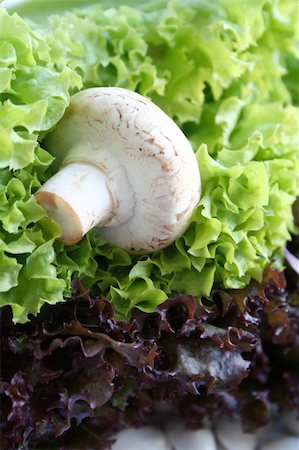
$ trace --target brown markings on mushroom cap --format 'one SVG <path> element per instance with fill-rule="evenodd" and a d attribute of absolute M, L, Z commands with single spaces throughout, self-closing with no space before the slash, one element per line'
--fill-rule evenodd
<path fill-rule="evenodd" d="M 76 108 L 80 109 L 75 121 L 76 129 L 82 121 L 94 130 L 102 125 L 109 128 L 111 132 L 117 133 L 117 138 L 122 140 L 121 150 L 128 153 L 129 169 L 136 159 L 142 161 L 141 167 L 145 177 L 152 160 L 156 158 L 155 173 L 161 173 L 161 177 L 167 181 L 168 189 L 156 189 L 158 195 L 160 191 L 164 194 L 156 198 L 163 197 L 163 206 L 165 193 L 171 191 L 172 199 L 169 204 L 180 203 L 180 208 L 175 209 L 171 221 L 176 219 L 185 218 L 188 207 L 186 209 L 187 197 L 184 201 L 185 196 L 177 193 L 174 188 L 189 177 L 185 176 L 177 179 L 180 175 L 181 170 L 185 172 L 191 158 L 185 157 L 183 133 L 179 134 L 176 143 L 171 138 L 172 134 L 177 132 L 174 124 L 169 126 L 168 116 L 164 113 L 161 117 L 161 122 L 155 119 L 155 114 L 151 107 L 153 106 L 159 114 L 163 111 L 148 99 L 141 98 L 134 92 L 124 91 L 120 88 L 108 88 L 106 93 L 101 89 L 98 93 L 94 91 L 76 94 L 81 96 L 72 103 L 67 114 L 71 121 L 74 117 Z M 165 238 L 165 231 L 180 230 L 171 224 L 163 223 L 160 235 L 153 240 L 149 248 L 155 250 L 155 241 L 164 247 L 175 239 Z M 67 155 L 63 164 L 73 162 L 87 162 L 83 156 L 76 157 L 76 150 L 69 159 Z M 120 203 L 117 196 L 112 195 L 113 208 L 112 219 L 116 218 Z M 108 172 L 105 158 L 105 165 L 97 158 L 92 158 L 92 164 Z M 89 111 L 89 104 L 94 98 L 99 105 L 101 111 L 101 104 L 106 112 L 98 112 L 95 105 Z M 114 228 L 115 232 L 120 236 L 123 232 L 122 226 L 127 225 L 131 221 L 127 220 Z M 149 111 L 153 120 L 149 125 L 143 120 L 145 112 Z M 103 234 L 109 242 L 111 233 L 105 225 L 100 225 L 105 227 Z M 114 93 L 111 109 L 107 104 L 107 98 L 111 96 L 112 89 Z M 131 183 L 134 189 L 140 189 L 140 182 L 136 183 Z M 130 176 L 134 171 L 125 169 L 126 175 Z M 194 195 L 190 197 L 190 208 L 194 203 Z M 80 148 L 76 138 L 73 146 Z M 127 144 L 130 136 L 132 136 L 132 145 Z M 194 171 L 191 172 L 193 182 L 195 180 Z M 135 248 L 139 254 L 145 250 Z M 107 107 L 112 116 L 112 120 L 107 112 Z M 75 133 L 79 141 L 80 135 Z M 172 178 L 174 183 L 168 183 Z M 153 182 L 156 183 L 156 174 Z M 130 105 L 132 99 L 135 103 Z M 52 143 L 55 147 L 55 139 Z M 130 243 L 134 248 L 134 242 Z M 188 218 L 186 217 L 186 227 Z M 136 245 L 146 245 L 142 243 Z M 184 211 L 180 211 L 183 207 Z"/>

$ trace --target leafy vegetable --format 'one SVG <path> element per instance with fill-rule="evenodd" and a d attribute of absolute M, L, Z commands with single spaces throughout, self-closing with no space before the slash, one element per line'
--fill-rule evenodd
<path fill-rule="evenodd" d="M 13 309 L 15 320 L 26 321 L 28 312 L 38 312 L 44 301 L 55 302 L 60 299 L 67 288 L 67 280 L 59 277 L 59 270 L 54 263 L 55 255 L 53 244 L 60 232 L 56 224 L 49 220 L 45 212 L 36 202 L 33 194 L 45 179 L 45 171 L 54 159 L 40 147 L 38 141 L 43 131 L 53 126 L 61 118 L 69 101 L 69 87 L 74 76 L 68 68 L 57 69 L 51 60 L 48 46 L 44 37 L 40 31 L 33 31 L 18 15 L 10 16 L 2 9 L 0 15 L 0 38 L 1 54 L 0 71 L 0 191 L 0 304 L 10 304 Z"/>
<path fill-rule="evenodd" d="M 109 440 L 115 431 L 126 426 L 137 426 L 151 421 L 151 415 L 161 404 L 172 409 L 170 413 L 180 415 L 189 427 L 198 428 L 209 416 L 214 422 L 228 415 L 241 419 L 245 427 L 252 429 L 268 424 L 283 409 L 299 409 L 299 380 L 298 375 L 299 333 L 299 281 L 298 274 L 289 269 L 287 273 L 288 286 L 283 274 L 269 268 L 265 271 L 262 285 L 254 281 L 242 290 L 213 290 L 212 295 L 198 303 L 193 297 L 184 295 L 166 300 L 151 315 L 135 309 L 130 321 L 115 321 L 113 304 L 103 298 L 93 298 L 80 282 L 76 281 L 76 295 L 73 299 L 52 306 L 44 305 L 39 315 L 23 325 L 11 323 L 10 308 L 3 308 L 1 332 L 2 336 L 2 379 L 1 388 L 3 448 L 52 448 L 109 448 Z"/>
<path fill-rule="evenodd" d="M 196 296 L 209 295 L 214 283 L 226 288 L 243 288 L 252 279 L 261 280 L 264 269 L 273 258 L 279 268 L 283 262 L 283 248 L 293 229 L 291 206 L 298 194 L 298 108 L 291 105 L 297 102 L 298 53 L 296 46 L 298 31 L 294 19 L 296 6 L 292 0 L 245 2 L 241 10 L 238 0 L 221 0 L 213 1 L 149 1 L 132 8 L 128 6 L 102 7 L 98 5 L 51 17 L 44 24 L 31 27 L 18 17 L 1 12 L 0 117 L 1 170 L 0 177 L 0 305 L 12 305 L 15 322 L 25 322 L 28 313 L 36 314 L 44 302 L 54 303 L 71 294 L 71 278 L 78 276 L 93 293 L 105 295 L 114 305 L 118 318 L 128 318 L 135 307 L 151 313 L 174 291 Z M 54 170 L 51 157 L 42 147 L 42 138 L 59 120 L 68 104 L 70 94 L 81 88 L 103 85 L 116 85 L 135 90 L 151 98 L 176 120 L 187 135 L 197 153 L 203 184 L 203 194 L 190 226 L 185 235 L 170 247 L 151 256 L 132 257 L 122 250 L 110 247 L 92 231 L 78 246 L 64 248 L 55 241 L 60 232 L 36 203 L 32 195 Z"/>

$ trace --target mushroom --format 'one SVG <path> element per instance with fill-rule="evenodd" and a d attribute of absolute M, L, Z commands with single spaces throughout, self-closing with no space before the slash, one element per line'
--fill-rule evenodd
<path fill-rule="evenodd" d="M 86 89 L 76 94 L 71 98 L 70 105 L 64 116 L 53 131 L 49 133 L 45 141 L 45 146 L 56 158 L 56 168 L 60 169 L 36 192 L 36 199 L 58 223 L 61 229 L 61 241 L 67 245 L 77 243 L 92 227 L 100 227 L 102 236 L 112 245 L 124 248 L 132 252 L 150 252 L 167 246 L 183 233 L 190 221 L 191 215 L 200 197 L 200 175 L 195 155 L 189 142 L 181 130 L 163 111 L 150 101 L 137 93 L 121 88 L 107 87 Z"/>

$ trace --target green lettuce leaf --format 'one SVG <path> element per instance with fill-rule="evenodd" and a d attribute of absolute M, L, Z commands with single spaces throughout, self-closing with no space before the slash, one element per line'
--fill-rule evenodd
<path fill-rule="evenodd" d="M 150 313 L 173 292 L 188 293 L 198 297 L 209 294 L 214 284 L 228 288 L 242 288 L 252 279 L 261 280 L 263 270 L 273 259 L 278 267 L 282 265 L 282 250 L 293 229 L 292 205 L 299 192 L 298 107 L 298 30 L 295 22 L 296 6 L 292 0 L 247 0 L 240 5 L 239 0 L 221 0 L 153 1 L 126 6 L 114 1 L 73 10 L 62 13 L 56 4 L 58 15 L 52 15 L 38 25 L 30 25 L 16 15 L 11 16 L 2 9 L 0 22 L 0 305 L 11 304 L 15 321 L 25 321 L 28 313 L 36 314 L 44 302 L 54 303 L 72 294 L 71 282 L 77 275 L 95 295 L 105 295 L 114 305 L 119 318 L 128 318 L 135 307 Z M 170 115 L 184 131 L 196 152 L 202 180 L 202 196 L 188 229 L 172 246 L 148 256 L 133 256 L 121 249 L 110 247 L 93 229 L 77 246 L 65 247 L 55 240 L 59 235 L 58 227 L 35 202 L 33 194 L 53 171 L 53 159 L 42 147 L 43 136 L 59 121 L 69 102 L 69 96 L 79 88 L 116 85 L 137 91 L 149 97 Z M 42 15 L 39 7 L 33 11 L 35 16 Z"/>
<path fill-rule="evenodd" d="M 26 321 L 28 312 L 36 315 L 44 301 L 55 302 L 62 298 L 68 284 L 66 280 L 59 277 L 58 268 L 52 264 L 55 258 L 53 243 L 60 233 L 56 224 L 49 220 L 43 208 L 37 204 L 33 195 L 46 178 L 45 171 L 53 161 L 53 157 L 40 147 L 39 142 L 41 132 L 52 127 L 62 116 L 69 102 L 69 90 L 72 82 L 69 68 L 65 66 L 58 71 L 51 59 L 45 35 L 40 31 L 35 31 L 23 20 L 15 14 L 11 16 L 2 9 L 0 15 L 0 305 L 11 304 L 15 321 Z"/>

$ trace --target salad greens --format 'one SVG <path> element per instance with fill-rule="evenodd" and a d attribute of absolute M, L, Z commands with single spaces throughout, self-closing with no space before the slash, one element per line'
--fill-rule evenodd
<path fill-rule="evenodd" d="M 209 295 L 214 283 L 226 288 L 243 288 L 252 278 L 261 281 L 263 270 L 272 259 L 278 266 L 282 264 L 282 250 L 293 229 L 292 205 L 299 192 L 298 123 L 299 119 L 297 78 L 298 74 L 298 28 L 296 22 L 296 4 L 291 0 L 247 0 L 241 3 L 237 0 L 151 1 L 131 8 L 112 1 L 109 8 L 96 5 L 49 17 L 42 25 L 30 23 L 2 9 L 0 13 L 0 305 L 11 305 L 15 322 L 25 322 L 29 313 L 36 314 L 44 303 L 56 303 L 71 295 L 71 281 L 76 275 L 96 294 L 104 294 L 114 305 L 118 318 L 129 317 L 134 306 L 145 312 L 152 312 L 174 291 L 200 296 Z M 203 193 L 189 229 L 172 246 L 148 256 L 131 256 L 126 251 L 110 247 L 93 230 L 77 246 L 65 247 L 58 242 L 59 228 L 36 202 L 33 194 L 53 171 L 53 157 L 42 148 L 43 136 L 59 121 L 68 105 L 70 95 L 82 88 L 107 85 L 126 87 L 149 97 L 174 119 L 187 135 L 196 152 L 202 178 Z"/>
<path fill-rule="evenodd" d="M 252 282 L 242 290 L 213 290 L 209 303 L 206 298 L 201 302 L 186 294 L 166 300 L 152 315 L 135 310 L 130 321 L 115 321 L 113 304 L 102 298 L 92 298 L 89 292 L 78 283 L 75 298 L 55 305 L 45 305 L 41 313 L 25 324 L 13 324 L 9 307 L 2 308 L 1 326 L 2 352 L 5 360 L 0 387 L 2 406 L 2 449 L 109 449 L 115 432 L 121 429 L 149 424 L 151 416 L 163 426 L 163 413 L 158 409 L 161 401 L 165 419 L 176 418 L 192 429 L 204 426 L 209 422 L 215 424 L 229 417 L 239 421 L 248 432 L 268 425 L 283 411 L 299 411 L 299 309 L 296 305 L 299 292 L 299 275 L 291 270 L 285 274 L 269 268 L 265 271 L 262 283 Z M 298 255 L 299 239 L 292 249 Z"/>

